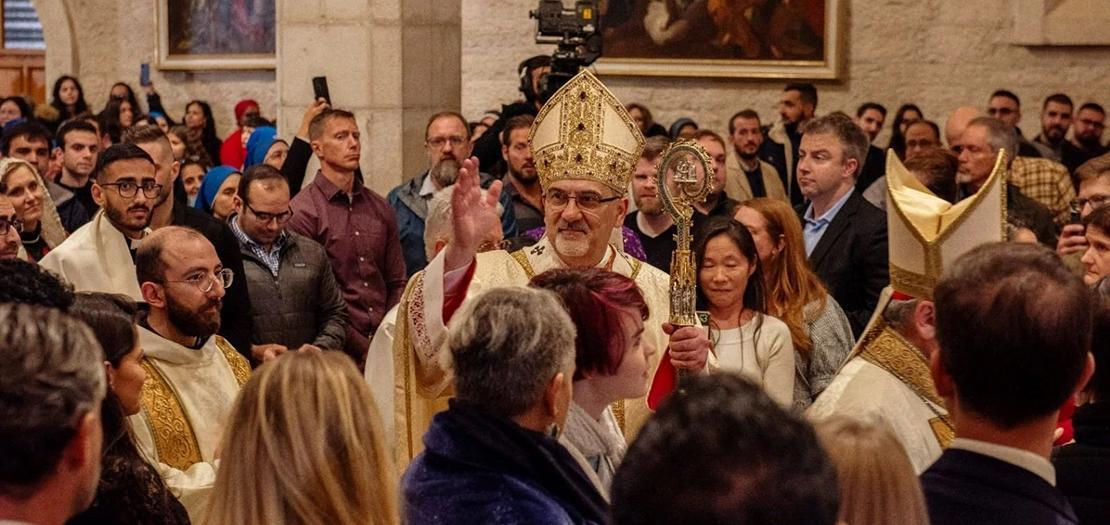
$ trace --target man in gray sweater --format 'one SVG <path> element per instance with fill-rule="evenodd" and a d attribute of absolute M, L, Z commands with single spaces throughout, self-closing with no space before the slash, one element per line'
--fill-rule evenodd
<path fill-rule="evenodd" d="M 322 246 L 313 240 L 286 229 L 285 225 L 291 216 L 289 184 L 280 172 L 266 165 L 259 165 L 248 169 L 241 179 L 236 200 L 236 214 L 229 219 L 229 225 L 239 242 L 253 310 L 254 334 L 251 355 L 256 363 L 272 359 L 288 351 L 315 347 L 322 350 L 343 350 L 348 314 L 328 258 Z"/>

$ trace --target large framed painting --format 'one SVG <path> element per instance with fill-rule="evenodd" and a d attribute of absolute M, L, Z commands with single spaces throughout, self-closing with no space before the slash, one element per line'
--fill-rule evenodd
<path fill-rule="evenodd" d="M 844 0 L 607 0 L 602 7 L 604 54 L 596 64 L 598 74 L 615 75 L 704 77 L 832 79 L 839 78 L 844 47 Z"/>
<path fill-rule="evenodd" d="M 181 70 L 274 69 L 276 64 L 275 55 L 276 38 L 275 31 L 275 0 L 156 0 L 156 20 L 158 31 L 158 67 L 162 69 Z"/>

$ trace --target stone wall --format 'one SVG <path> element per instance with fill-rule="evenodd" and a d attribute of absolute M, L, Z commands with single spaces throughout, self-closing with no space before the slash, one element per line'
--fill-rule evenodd
<path fill-rule="evenodd" d="M 1034 135 L 1039 131 L 1038 110 L 1045 95 L 1063 90 L 1079 103 L 1092 99 L 1110 105 L 1110 47 L 1028 47 L 1014 44 L 1013 19 L 1017 10 L 1010 0 L 845 0 L 846 60 L 842 80 L 816 82 L 820 98 L 818 112 L 853 111 L 861 102 L 875 100 L 892 110 L 902 103 L 916 102 L 928 117 L 943 124 L 945 114 L 964 103 L 983 107 L 990 92 L 1002 86 L 1015 91 L 1024 101 L 1023 127 Z M 528 9 L 536 9 L 536 0 L 467 0 L 463 1 L 463 110 L 470 119 L 517 97 L 515 68 L 521 60 L 537 53 L 549 53 L 554 47 L 533 44 L 534 21 L 527 19 Z M 767 120 L 775 115 L 775 104 L 784 81 L 751 79 L 691 79 L 651 77 L 609 77 L 603 79 L 623 102 L 644 102 L 664 126 L 683 116 L 690 116 L 704 126 L 727 132 L 727 118 L 739 109 L 753 108 Z M 1107 12 L 1095 10 L 1091 15 L 1105 17 Z"/>
<path fill-rule="evenodd" d="M 221 137 L 230 133 L 235 126 L 233 109 L 235 102 L 246 97 L 259 101 L 264 116 L 273 117 L 277 112 L 274 71 L 229 71 L 207 72 L 160 71 L 155 64 L 157 51 L 154 0 L 35 0 L 34 4 L 43 25 L 47 48 L 47 99 L 55 78 L 64 74 L 73 74 L 81 80 L 87 100 L 93 110 L 98 111 L 105 106 L 111 85 L 118 81 L 125 81 L 133 87 L 145 112 L 145 98 L 138 83 L 141 62 L 151 63 L 151 78 L 172 118 L 179 120 L 183 117 L 185 104 L 194 98 L 210 101 L 217 121 L 217 130 Z"/>

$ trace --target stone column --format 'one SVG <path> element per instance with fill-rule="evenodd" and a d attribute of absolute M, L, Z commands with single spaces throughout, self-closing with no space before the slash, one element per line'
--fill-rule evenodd
<path fill-rule="evenodd" d="M 278 0 L 277 27 L 277 85 L 281 135 L 288 136 L 295 132 L 305 108 L 312 98 L 312 76 L 327 76 L 334 107 L 350 110 L 356 115 L 362 136 L 362 169 L 369 187 L 383 195 L 403 180 L 421 173 L 426 167 L 423 145 L 424 124 L 428 116 L 437 111 L 460 108 L 461 65 L 461 0 Z"/>

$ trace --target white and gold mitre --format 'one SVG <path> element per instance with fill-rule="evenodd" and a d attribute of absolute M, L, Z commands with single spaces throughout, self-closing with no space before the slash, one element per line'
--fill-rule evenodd
<path fill-rule="evenodd" d="M 632 173 L 644 147 L 644 137 L 623 106 L 609 90 L 589 71 L 583 70 L 559 89 L 540 111 L 530 131 L 529 140 L 542 187 L 546 189 L 552 182 L 565 179 L 592 180 L 602 183 L 621 195 L 625 193 Z"/>
<path fill-rule="evenodd" d="M 932 299 L 934 289 L 944 268 L 961 255 L 982 244 L 1006 240 L 1005 150 L 999 152 L 993 171 L 976 194 L 954 204 L 936 196 L 905 168 L 893 151 L 889 151 L 887 160 L 889 256 L 891 286 L 895 291 L 917 298 Z"/>

